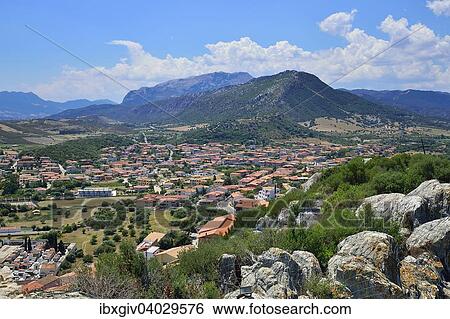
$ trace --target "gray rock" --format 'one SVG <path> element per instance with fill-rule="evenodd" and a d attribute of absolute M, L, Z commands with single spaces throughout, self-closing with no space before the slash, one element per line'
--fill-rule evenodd
<path fill-rule="evenodd" d="M 258 219 L 258 220 L 255 227 L 256 229 L 261 231 L 266 228 L 273 228 L 277 225 L 276 220 L 273 219 L 267 216 L 265 216 Z"/>
<path fill-rule="evenodd" d="M 302 284 L 306 283 L 308 280 L 322 276 L 322 272 L 319 261 L 312 253 L 305 251 L 295 251 L 292 253 L 292 257 L 295 261 L 300 267 L 302 274 Z"/>
<path fill-rule="evenodd" d="M 257 222 L 255 228 L 258 230 L 262 230 L 265 228 L 283 228 L 288 226 L 289 221 L 289 217 L 291 213 L 292 212 L 288 209 L 286 208 L 282 208 L 276 219 L 271 218 L 267 216 L 261 217 Z"/>
<path fill-rule="evenodd" d="M 356 215 L 362 217 L 367 205 L 370 205 L 374 217 L 388 221 L 397 223 L 403 227 L 408 229 L 412 229 L 416 226 L 431 220 L 427 212 L 427 204 L 426 200 L 419 196 L 405 196 L 404 194 L 396 193 L 392 193 L 390 194 L 382 194 L 373 196 L 366 198 L 356 211 Z"/>
<path fill-rule="evenodd" d="M 236 271 L 238 267 L 236 257 L 235 255 L 223 254 L 219 261 L 219 266 L 220 286 L 221 292 L 225 294 L 235 290 L 235 289 L 239 287 L 239 279 Z"/>
<path fill-rule="evenodd" d="M 400 277 L 404 294 L 410 298 L 419 299 L 435 299 L 444 297 L 443 272 L 444 274 L 443 266 L 438 258 L 429 253 L 424 253 L 416 258 L 412 256 L 408 256 L 400 262 Z"/>
<path fill-rule="evenodd" d="M 365 258 L 384 273 L 387 277 L 387 278 L 395 283 L 399 283 L 399 275 L 397 266 L 398 260 L 398 249 L 393 237 L 387 234 L 373 231 L 364 231 L 346 238 L 338 244 L 338 255 L 346 256 L 348 255 Z"/>
<path fill-rule="evenodd" d="M 397 246 L 393 237 L 389 235 L 382 233 L 370 231 L 365 231 L 348 237 L 339 243 L 337 254 L 330 259 L 328 263 L 328 278 L 343 285 L 350 291 L 353 298 L 400 298 L 402 295 L 398 267 L 398 257 Z"/>
<path fill-rule="evenodd" d="M 437 180 L 430 180 L 422 183 L 414 190 L 407 195 L 410 196 L 419 196 L 426 200 L 429 213 L 431 216 L 430 221 L 436 219 L 448 216 L 450 212 L 450 184 L 442 184 Z"/>
<path fill-rule="evenodd" d="M 297 298 L 302 294 L 305 281 L 313 275 L 321 275 L 319 263 L 315 256 L 307 252 L 301 251 L 295 251 L 292 255 L 281 249 L 275 248 L 271 248 L 256 258 L 258 259 L 252 266 L 241 266 L 241 274 L 242 278 L 241 283 L 242 287 L 251 287 L 255 298 Z M 226 299 L 239 296 L 239 291 L 235 291 L 226 295 Z"/>
<path fill-rule="evenodd" d="M 351 255 L 345 256 L 336 255 L 329 262 L 330 271 L 329 272 L 330 277 L 346 288 L 350 292 L 351 298 L 378 299 L 395 299 L 403 297 L 402 290 L 399 286 L 388 279 L 385 274 L 366 259 L 362 257 L 352 256 Z"/>
<path fill-rule="evenodd" d="M 282 208 L 277 218 L 277 223 L 278 227 L 284 227 L 288 226 L 289 221 L 289 217 L 291 213 L 292 212 L 288 209 L 286 208 Z"/>
<path fill-rule="evenodd" d="M 412 256 L 416 257 L 427 251 L 431 252 L 441 260 L 446 270 L 450 272 L 450 217 L 447 217 L 426 223 L 416 228 L 406 242 L 406 246 L 409 252 Z"/>

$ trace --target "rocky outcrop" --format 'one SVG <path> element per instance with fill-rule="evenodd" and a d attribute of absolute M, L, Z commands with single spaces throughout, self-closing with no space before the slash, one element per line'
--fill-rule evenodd
<path fill-rule="evenodd" d="M 397 223 L 406 229 L 411 230 L 420 225 L 433 220 L 449 215 L 450 193 L 450 184 L 442 184 L 435 180 L 430 180 L 423 183 L 407 195 L 398 193 L 384 194 L 377 195 L 366 198 L 356 211 L 357 216 L 362 217 L 365 212 L 367 207 L 370 207 L 374 218 L 378 218 L 387 221 Z"/>
<path fill-rule="evenodd" d="M 298 298 L 302 293 L 304 284 L 312 275 L 321 274 L 319 263 L 315 256 L 307 252 L 297 251 L 291 254 L 281 249 L 275 248 L 271 248 L 256 258 L 257 261 L 252 266 L 241 266 L 241 272 L 242 280 L 240 284 L 241 287 L 251 287 L 253 292 L 252 297 L 257 298 Z M 228 298 L 234 298 L 239 295 L 239 291 L 237 290 L 225 296 Z"/>
<path fill-rule="evenodd" d="M 338 282 L 347 288 L 350 292 L 353 298 L 400 298 L 402 295 L 398 267 L 397 246 L 392 236 L 382 233 L 369 231 L 365 231 L 348 237 L 338 244 L 338 253 L 330 259 L 328 265 L 328 275 L 330 279 Z"/>
<path fill-rule="evenodd" d="M 240 280 L 239 275 L 237 270 L 239 266 L 235 255 L 223 254 L 219 261 L 219 265 L 220 287 L 222 293 L 226 294 L 231 292 L 235 290 L 239 287 Z"/>
<path fill-rule="evenodd" d="M 416 258 L 412 256 L 408 256 L 400 262 L 400 277 L 404 293 L 407 297 L 417 299 L 429 299 L 444 298 L 444 289 L 443 266 L 440 260 L 435 256 L 427 252 L 425 252 Z"/>
<path fill-rule="evenodd" d="M 302 276 L 302 284 L 305 284 L 309 280 L 313 278 L 317 278 L 322 276 L 322 272 L 319 261 L 312 253 L 305 251 L 294 251 L 291 255 L 294 260 L 299 266 L 301 270 Z"/>
<path fill-rule="evenodd" d="M 265 228 L 283 228 L 288 226 L 289 222 L 289 216 L 292 212 L 288 209 L 286 208 L 282 208 L 280 212 L 276 218 L 271 218 L 268 216 L 261 217 L 257 222 L 255 228 L 258 230 L 262 230 Z"/>
<path fill-rule="evenodd" d="M 446 271 L 450 273 L 450 217 L 447 217 L 426 223 L 416 228 L 406 242 L 406 246 L 410 254 L 415 257 L 419 256 L 425 252 L 430 252 L 437 256 L 441 261 Z"/>
<path fill-rule="evenodd" d="M 414 190 L 407 195 L 410 196 L 419 196 L 426 200 L 429 214 L 431 215 L 429 221 L 440 218 L 448 216 L 450 213 L 450 185 L 448 182 L 447 184 L 441 183 L 437 180 L 430 180 L 422 183 Z"/>

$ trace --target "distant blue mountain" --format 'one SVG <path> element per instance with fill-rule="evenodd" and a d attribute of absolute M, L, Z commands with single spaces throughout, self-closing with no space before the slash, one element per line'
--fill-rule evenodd
<path fill-rule="evenodd" d="M 150 101 L 158 101 L 190 94 L 201 93 L 214 90 L 228 86 L 242 84 L 249 81 L 253 78 L 249 73 L 243 72 L 230 73 L 220 72 L 211 73 L 180 79 L 176 79 L 161 83 L 153 87 L 143 87 L 137 90 L 130 91 L 124 98 L 122 104 L 129 106 L 137 106 L 146 104 Z"/>
<path fill-rule="evenodd" d="M 85 99 L 81 99 L 64 102 L 57 102 L 43 99 L 31 92 L 16 92 L 4 91 L 0 93 L 0 120 L 9 120 L 24 119 L 45 117 L 57 113 L 70 109 L 80 108 L 91 105 L 106 104 L 114 104 L 114 102 L 107 100 L 95 100 L 93 101 Z"/>
<path fill-rule="evenodd" d="M 357 89 L 353 90 L 346 90 L 365 99 L 383 105 L 392 106 L 412 112 L 427 116 L 445 118 L 446 120 L 450 119 L 450 93 L 445 92 L 413 90 L 411 89 L 402 91 L 398 90 L 386 90 L 380 91 L 361 89 Z"/>

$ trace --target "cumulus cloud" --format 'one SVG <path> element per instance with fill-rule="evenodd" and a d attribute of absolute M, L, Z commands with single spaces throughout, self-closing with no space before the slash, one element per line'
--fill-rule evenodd
<path fill-rule="evenodd" d="M 319 23 L 319 26 L 322 31 L 335 35 L 346 35 L 352 28 L 352 23 L 357 12 L 355 9 L 350 12 L 338 12 L 331 15 Z"/>
<path fill-rule="evenodd" d="M 430 0 L 432 1 L 427 1 L 427 7 L 432 10 L 434 14 L 439 15 L 443 15 L 450 16 L 450 0 Z"/>
<path fill-rule="evenodd" d="M 407 39 L 336 83 L 334 86 L 355 87 L 366 87 L 378 89 L 402 89 L 409 88 L 430 89 L 450 91 L 449 85 L 450 81 L 450 35 L 440 37 L 427 27 L 421 24 L 410 24 L 406 18 L 395 19 L 391 16 L 386 17 L 378 27 L 386 36 L 382 38 L 377 38 L 358 28 L 353 28 L 351 23 L 356 12 L 334 14 L 323 20 L 319 25 L 323 31 L 339 35 L 345 39 L 347 45 L 323 50 L 309 51 L 283 40 L 265 47 L 247 37 L 228 42 L 219 42 L 205 45 L 207 50 L 205 54 L 192 57 L 174 57 L 170 55 L 163 57 L 157 57 L 146 51 L 140 43 L 124 40 L 110 41 L 111 45 L 126 46 L 128 55 L 111 67 L 97 67 L 102 71 L 115 79 L 130 89 L 153 85 L 166 80 L 219 71 L 232 72 L 245 71 L 257 76 L 272 74 L 288 69 L 300 70 L 313 73 L 329 83 L 349 72 L 392 44 L 414 31 L 419 30 Z M 50 82 L 30 88 L 43 97 L 61 100 L 83 97 L 92 98 L 110 98 L 120 101 L 127 90 L 91 68 L 84 70 L 65 67 L 60 75 Z"/>

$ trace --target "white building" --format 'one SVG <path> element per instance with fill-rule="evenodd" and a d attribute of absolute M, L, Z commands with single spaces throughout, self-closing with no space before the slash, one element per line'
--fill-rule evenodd
<path fill-rule="evenodd" d="M 116 196 L 116 191 L 108 188 L 84 188 L 86 189 L 82 189 L 78 190 L 78 197 L 83 198 L 107 197 L 112 197 Z"/>
<path fill-rule="evenodd" d="M 276 195 L 274 186 L 266 186 L 261 189 L 255 197 L 255 199 L 262 200 L 270 200 L 274 198 L 275 198 Z"/>

